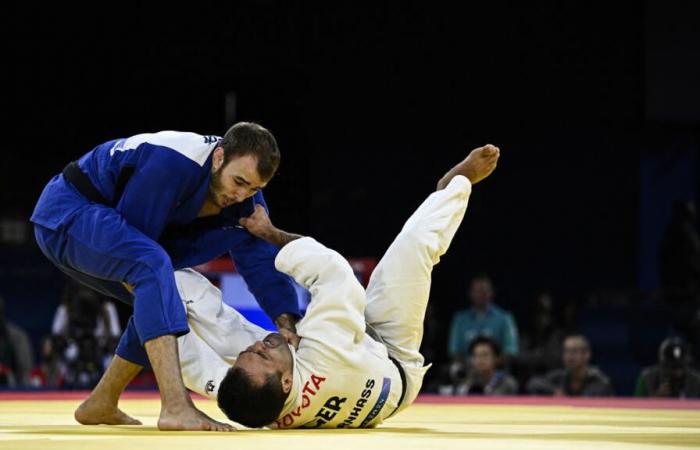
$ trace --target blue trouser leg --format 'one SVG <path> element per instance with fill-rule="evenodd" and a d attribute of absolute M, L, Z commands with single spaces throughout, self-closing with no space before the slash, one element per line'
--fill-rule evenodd
<path fill-rule="evenodd" d="M 133 315 L 129 320 L 127 326 L 122 335 L 115 351 L 117 355 L 126 360 L 144 367 L 150 367 L 150 363 L 146 352 L 137 333 Z"/>
<path fill-rule="evenodd" d="M 134 297 L 124 286 L 121 282 L 114 281 L 96 278 L 94 277 L 54 262 L 61 271 L 73 279 L 84 285 L 89 287 L 104 295 L 111 297 L 133 306 Z"/>
<path fill-rule="evenodd" d="M 116 283 L 127 282 L 135 287 L 133 298 L 134 313 L 133 318 L 134 326 L 141 344 L 151 339 L 167 334 L 182 335 L 189 331 L 185 312 L 178 294 L 170 258 L 160 245 L 127 223 L 116 210 L 97 204 L 89 204 L 79 210 L 69 223 L 55 231 L 37 225 L 35 231 L 39 246 L 49 259 L 72 277 L 77 273 L 85 276 L 75 276 L 77 280 L 123 300 L 128 301 L 123 291 L 116 287 Z"/>

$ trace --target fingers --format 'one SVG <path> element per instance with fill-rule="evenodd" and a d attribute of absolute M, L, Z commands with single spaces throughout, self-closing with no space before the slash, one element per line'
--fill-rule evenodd
<path fill-rule="evenodd" d="M 290 330 L 285 328 L 281 328 L 280 327 L 279 332 L 287 341 L 290 345 L 294 346 L 295 349 L 298 349 L 299 344 L 301 339 L 297 334 Z"/>
<path fill-rule="evenodd" d="M 266 212 L 263 206 L 259 204 L 256 204 L 255 207 L 254 211 L 251 215 L 250 218 L 258 218 L 266 215 Z"/>
<path fill-rule="evenodd" d="M 203 431 L 226 432 L 230 432 L 235 431 L 235 427 L 229 424 L 216 421 L 210 418 L 203 424 Z"/>
<path fill-rule="evenodd" d="M 224 423 L 218 423 L 219 426 L 218 427 L 217 431 L 227 432 L 231 432 L 236 430 L 235 429 L 232 425 Z"/>

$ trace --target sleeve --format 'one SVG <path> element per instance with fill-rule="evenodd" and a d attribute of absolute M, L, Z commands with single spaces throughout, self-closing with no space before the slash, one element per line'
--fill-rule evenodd
<path fill-rule="evenodd" d="M 229 253 L 236 265 L 237 270 L 244 279 L 249 289 L 268 316 L 274 320 L 280 315 L 286 313 L 300 317 L 297 295 L 290 278 L 286 275 L 276 270 L 275 265 L 275 259 L 280 251 L 277 247 L 244 231 L 247 238 L 239 241 L 236 247 L 229 249 Z M 261 204 L 269 215 L 269 211 L 261 191 L 252 198 L 250 213 L 254 210 L 254 204 Z"/>
<path fill-rule="evenodd" d="M 221 291 L 217 288 L 201 274 L 191 269 L 177 271 L 175 275 L 178 289 L 184 301 L 187 311 L 188 321 L 191 331 L 188 335 L 195 334 L 222 359 L 232 362 L 238 357 L 239 353 L 258 340 L 262 340 L 269 332 L 250 322 L 236 310 L 223 303 L 223 296 Z"/>
<path fill-rule="evenodd" d="M 515 321 L 513 317 L 509 312 L 505 316 L 505 324 L 503 344 L 503 353 L 509 355 L 516 355 L 518 352 L 518 334 L 517 327 Z"/>
<path fill-rule="evenodd" d="M 21 386 L 29 386 L 30 379 L 30 373 L 34 365 L 34 356 L 29 336 L 25 331 L 15 325 L 9 324 L 8 330 L 11 334 L 11 340 L 15 347 L 15 351 L 17 367 L 16 371 L 18 380 Z"/>
<path fill-rule="evenodd" d="M 186 387 L 190 390 L 210 399 L 216 399 L 218 392 L 218 388 L 219 384 L 226 374 L 231 365 L 222 359 L 201 337 L 194 333 L 189 333 L 178 338 L 178 350 L 183 381 Z"/>
<path fill-rule="evenodd" d="M 648 384 L 647 383 L 646 370 L 639 374 L 637 381 L 634 393 L 634 397 L 648 397 L 650 396 Z"/>
<path fill-rule="evenodd" d="M 121 333 L 121 327 L 119 321 L 118 313 L 115 306 L 113 302 L 109 301 L 105 301 L 104 307 L 107 318 L 108 329 L 106 333 L 107 337 L 118 337 Z"/>
<path fill-rule="evenodd" d="M 291 280 L 288 276 L 275 270 L 274 262 L 279 250 L 273 245 L 252 235 L 245 229 L 236 227 L 238 215 L 227 220 L 236 222 L 234 223 L 219 224 L 206 229 L 194 231 L 175 238 L 164 239 L 161 243 L 170 256 L 175 269 L 195 266 L 206 262 L 227 252 L 233 260 L 240 275 L 244 278 L 249 289 L 258 303 L 268 316 L 274 319 L 285 312 L 300 317 L 297 295 Z M 252 198 L 251 204 L 260 203 L 268 210 L 261 192 Z"/>
<path fill-rule="evenodd" d="M 615 395 L 615 391 L 611 381 L 607 376 L 604 376 L 601 382 L 600 396 L 613 396 Z"/>
<path fill-rule="evenodd" d="M 235 263 L 238 271 L 244 279 L 249 289 L 261 307 L 272 320 L 282 314 L 287 313 L 300 317 L 298 301 L 296 292 L 289 277 L 275 269 L 274 262 L 278 252 L 275 246 L 251 236 L 251 238 L 244 241 L 238 246 L 229 252 Z"/>
<path fill-rule="evenodd" d="M 154 147 L 144 151 L 116 207 L 125 220 L 153 240 L 157 240 L 164 228 L 169 215 L 181 199 L 184 193 L 198 182 L 202 174 L 202 168 L 195 162 L 166 147 L 145 143 L 140 145 Z"/>
<path fill-rule="evenodd" d="M 303 338 L 310 338 L 326 342 L 330 340 L 329 330 L 332 330 L 332 344 L 350 346 L 357 343 L 364 337 L 366 325 L 364 317 L 365 293 L 348 262 L 338 253 L 326 247 L 308 236 L 294 241 L 284 246 L 277 256 L 275 263 L 277 269 L 291 276 L 311 293 L 311 300 L 304 318 L 297 326 L 298 334 Z"/>
<path fill-rule="evenodd" d="M 450 357 L 461 356 L 465 356 L 466 351 L 464 349 L 462 344 L 463 344 L 461 325 L 461 317 L 458 312 L 453 318 L 450 328 L 448 344 L 448 353 Z"/>
<path fill-rule="evenodd" d="M 66 333 L 67 325 L 67 313 L 65 304 L 61 303 L 57 308 L 53 318 L 52 327 L 52 335 L 63 335 Z"/>

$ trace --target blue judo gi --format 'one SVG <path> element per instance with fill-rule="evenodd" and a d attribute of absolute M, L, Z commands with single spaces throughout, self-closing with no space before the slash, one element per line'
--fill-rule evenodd
<path fill-rule="evenodd" d="M 196 218 L 208 194 L 213 152 L 221 138 L 182 132 L 164 131 L 110 141 L 96 147 L 78 160 L 77 165 L 105 201 L 98 202 L 90 200 L 61 174 L 52 178 L 42 192 L 31 218 L 35 226 L 35 237 L 42 252 L 64 273 L 104 294 L 132 304 L 134 312 L 117 348 L 117 355 L 141 365 L 149 365 L 143 345 L 147 341 L 166 334 L 181 335 L 189 331 L 187 320 L 175 283 L 174 270 L 203 263 L 228 252 L 260 305 L 272 319 L 286 312 L 299 316 L 297 299 L 291 280 L 273 267 L 278 248 L 253 236 L 238 225 L 239 218 L 251 215 L 255 204 L 266 206 L 261 192 L 243 202 L 224 209 L 219 215 Z M 133 296 L 121 283 L 126 282 L 134 286 Z"/>

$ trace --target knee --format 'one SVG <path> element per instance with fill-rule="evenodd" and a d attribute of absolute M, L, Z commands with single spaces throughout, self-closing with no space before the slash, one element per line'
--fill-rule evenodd
<path fill-rule="evenodd" d="M 40 225 L 34 224 L 34 233 L 35 239 L 39 247 L 43 254 L 49 258 L 53 256 L 49 248 L 48 242 L 52 236 L 56 232 L 52 230 L 44 227 Z"/>
<path fill-rule="evenodd" d="M 436 252 L 439 245 L 439 235 L 426 223 L 417 222 L 408 227 L 401 232 L 404 244 L 404 245 L 411 248 L 415 254 L 424 254 L 431 255 Z"/>
<path fill-rule="evenodd" d="M 134 272 L 139 272 L 150 275 L 155 275 L 159 277 L 163 275 L 171 277 L 173 276 L 174 271 L 170 257 L 165 250 L 158 246 L 153 246 L 144 251 L 139 252 L 137 259 L 137 264 Z M 135 284 L 134 281 L 127 278 L 127 282 L 131 284 Z"/>

